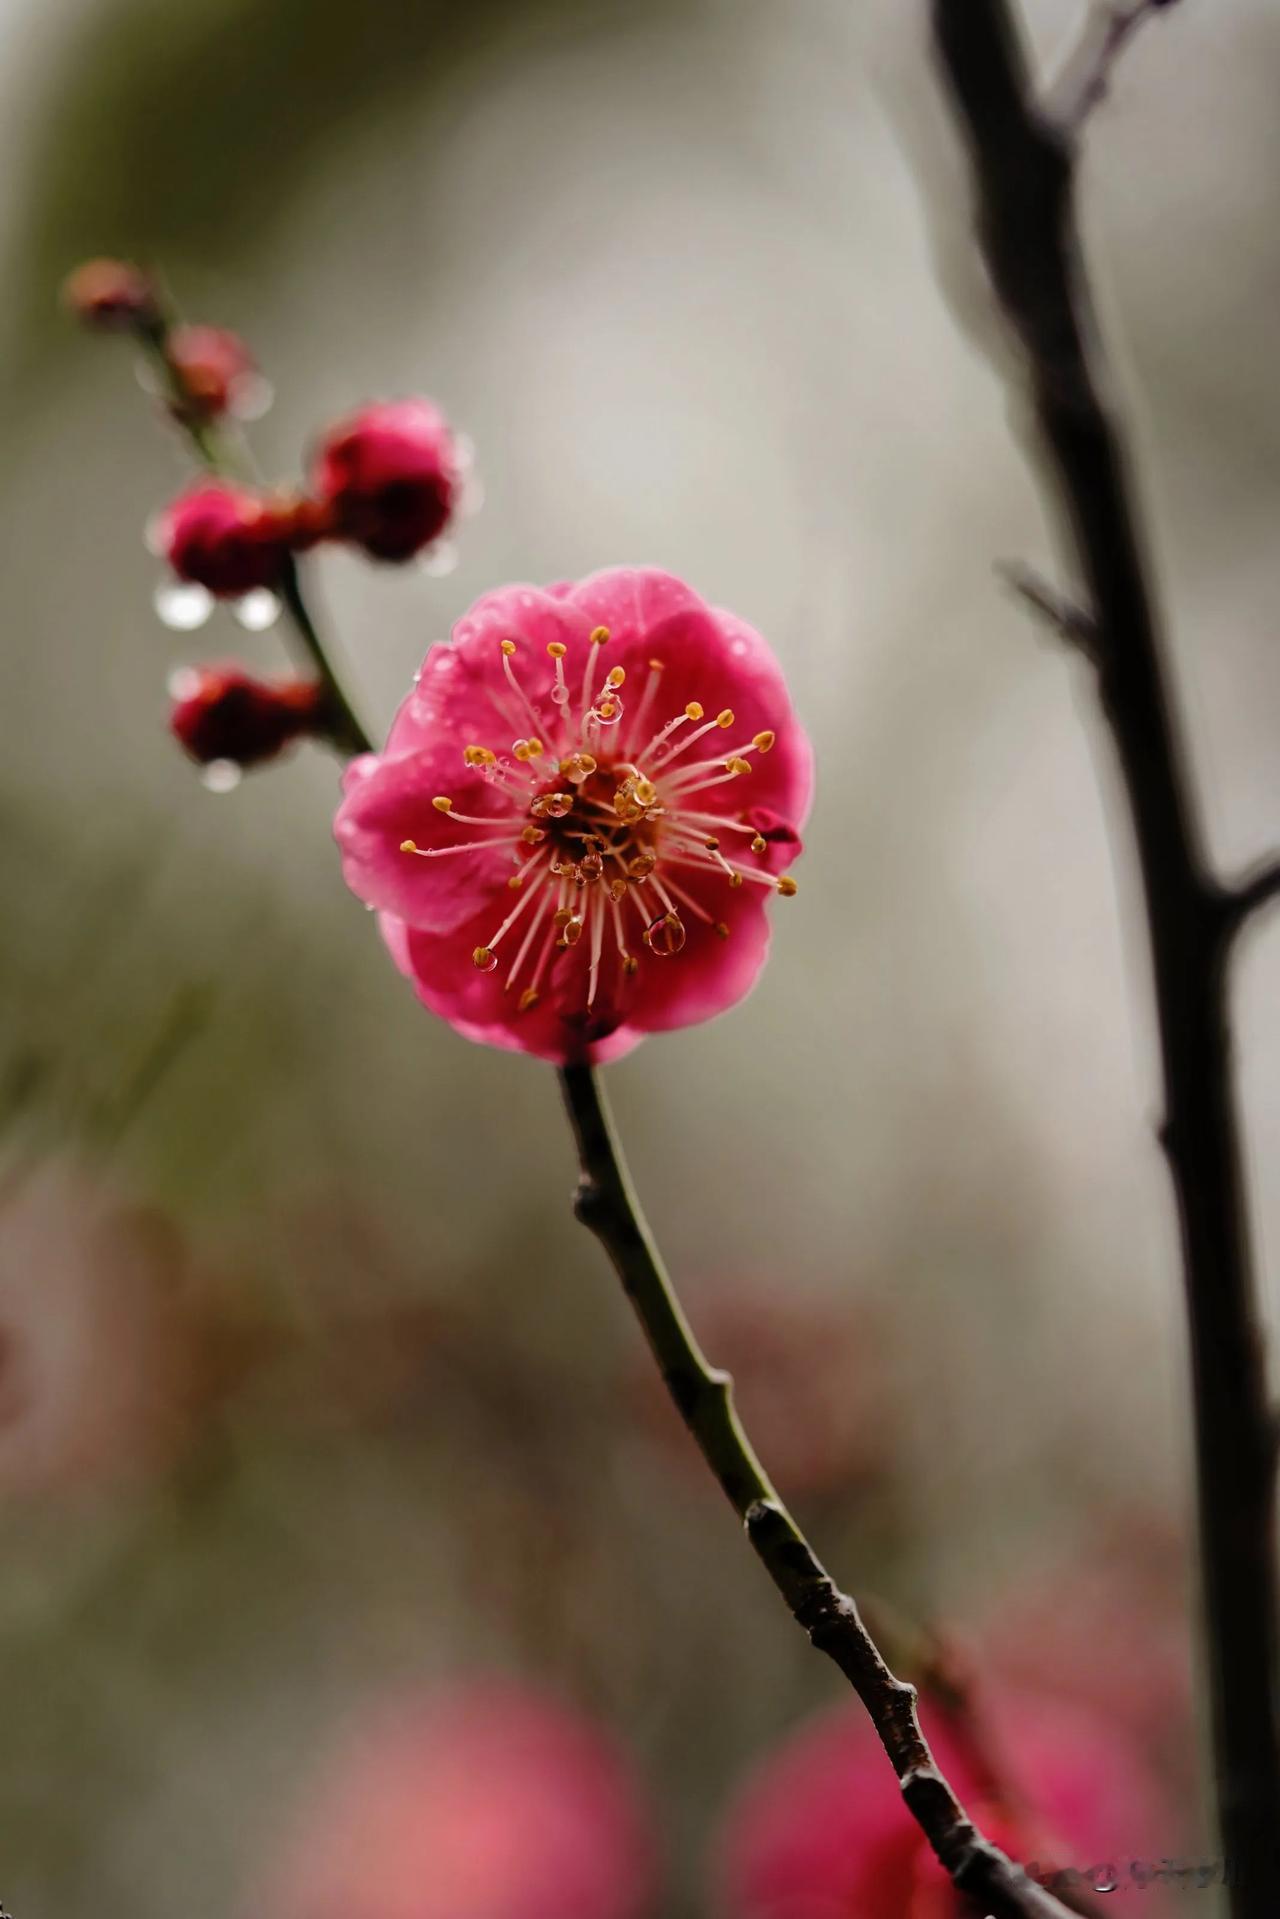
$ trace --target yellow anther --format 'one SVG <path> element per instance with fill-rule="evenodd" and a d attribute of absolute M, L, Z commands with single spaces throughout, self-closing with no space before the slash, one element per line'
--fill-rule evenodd
<path fill-rule="evenodd" d="M 686 718 L 691 721 L 697 721 L 702 719 L 704 715 L 704 708 L 698 701 L 690 701 L 684 709 Z"/>
<path fill-rule="evenodd" d="M 472 767 L 496 764 L 496 754 L 489 748 L 476 744 L 469 744 L 464 749 L 464 763 Z"/>
<path fill-rule="evenodd" d="M 657 789 L 649 779 L 641 777 L 635 781 L 631 796 L 643 809 L 653 805 L 658 799 Z"/>
<path fill-rule="evenodd" d="M 575 916 L 567 909 L 558 909 L 553 915 L 552 925 L 558 929 L 563 929 Z"/>
<path fill-rule="evenodd" d="M 520 836 L 523 843 L 532 846 L 539 844 L 546 838 L 546 831 L 528 823 L 522 830 Z"/>
<path fill-rule="evenodd" d="M 735 723 L 735 716 L 733 710 L 725 708 L 716 716 L 716 726 L 724 730 Z"/>
<path fill-rule="evenodd" d="M 584 923 L 582 919 L 575 917 L 570 917 L 563 927 L 562 938 L 565 947 L 571 947 L 577 944 L 581 937 L 584 929 Z"/>
<path fill-rule="evenodd" d="M 405 839 L 400 844 L 399 850 L 403 853 L 410 854 L 416 853 L 418 849 L 415 841 L 411 839 Z"/>
<path fill-rule="evenodd" d="M 751 842 L 751 848 L 752 852 L 758 855 L 764 852 L 767 847 L 767 842 L 764 836 L 758 833 L 753 838 Z"/>
<path fill-rule="evenodd" d="M 767 753 L 775 743 L 776 735 L 773 730 L 766 729 L 756 734 L 753 739 L 753 746 L 762 753 Z"/>
<path fill-rule="evenodd" d="M 556 641 L 547 643 L 546 652 L 552 659 L 560 659 L 565 656 L 567 649 L 564 643 Z"/>
<path fill-rule="evenodd" d="M 740 756 L 731 756 L 725 763 L 725 770 L 736 776 L 748 775 L 752 770 L 751 763 Z"/>
<path fill-rule="evenodd" d="M 729 884 L 732 889 L 740 889 L 744 882 L 743 874 L 736 872 L 732 872 L 729 877 Z"/>
<path fill-rule="evenodd" d="M 590 635 L 590 642 L 595 645 L 604 645 L 610 637 L 609 630 L 606 626 L 601 625 L 594 628 Z"/>
<path fill-rule="evenodd" d="M 484 946 L 478 946 L 473 950 L 472 959 L 477 969 L 483 972 L 491 972 L 497 968 L 497 958 L 492 949 Z"/>
<path fill-rule="evenodd" d="M 703 841 L 705 849 L 713 852 L 719 849 L 719 840 L 714 837 L 710 837 Z"/>
<path fill-rule="evenodd" d="M 777 880 L 776 891 L 784 897 L 793 897 L 798 892 L 797 882 L 789 876 L 783 876 Z"/>
<path fill-rule="evenodd" d="M 534 758 L 540 757 L 544 753 L 545 749 L 544 745 L 540 738 L 533 737 L 527 742 L 529 753 L 529 757 Z"/>
<path fill-rule="evenodd" d="M 517 651 L 516 643 L 512 640 L 508 638 L 502 640 L 500 644 L 502 653 L 509 657 L 514 656 Z"/>
<path fill-rule="evenodd" d="M 633 975 L 638 971 L 639 965 L 639 961 L 635 956 L 628 953 L 623 957 L 623 970 L 626 975 Z"/>
<path fill-rule="evenodd" d="M 665 670 L 665 664 L 662 660 L 656 659 L 650 659 L 648 663 L 650 670 L 656 672 L 661 672 Z"/>
<path fill-rule="evenodd" d="M 508 888 L 514 890 L 518 890 L 523 884 L 524 875 L 518 872 L 509 877 L 507 881 Z"/>
<path fill-rule="evenodd" d="M 522 993 L 519 998 L 517 1010 L 521 1013 L 527 1012 L 538 1003 L 540 996 L 534 988 L 528 987 Z"/>
<path fill-rule="evenodd" d="M 596 710 L 598 717 L 603 720 L 611 720 L 616 715 L 616 705 L 611 701 L 603 701 Z"/>
<path fill-rule="evenodd" d="M 447 813 L 451 811 L 453 804 L 452 799 L 446 796 L 437 796 L 432 799 L 432 804 L 435 809 L 442 813 Z"/>
<path fill-rule="evenodd" d="M 612 880 L 609 887 L 610 896 L 615 901 L 620 901 L 626 896 L 627 888 L 625 879 L 619 877 Z"/>
<path fill-rule="evenodd" d="M 616 665 L 607 674 L 605 683 L 606 687 L 616 690 L 624 684 L 626 676 L 625 668 Z"/>
<path fill-rule="evenodd" d="M 727 940 L 730 936 L 730 927 L 724 922 L 717 922 L 714 926 L 715 933 L 723 940 Z"/>

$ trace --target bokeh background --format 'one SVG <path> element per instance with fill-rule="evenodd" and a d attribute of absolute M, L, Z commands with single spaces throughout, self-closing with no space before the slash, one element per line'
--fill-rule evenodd
<path fill-rule="evenodd" d="M 968 247 L 962 174 L 913 7 L 757 0 L 364 0 L 4 0 L 0 8 L 4 645 L 0 660 L 0 1894 L 17 1919 L 220 1919 L 252 1910 L 325 1759 L 368 1715 L 482 1674 L 572 1703 L 625 1751 L 662 1842 L 647 1913 L 713 1912 L 715 1836 L 748 1768 L 837 1686 L 781 1613 L 667 1408 L 610 1276 L 570 1215 L 571 1153 L 548 1069 L 469 1046 L 418 1008 L 340 879 L 329 833 L 336 773 L 311 750 L 215 798 L 167 740 L 165 677 L 180 660 L 238 651 L 267 668 L 281 643 L 217 619 L 191 640 L 157 624 L 142 526 L 185 471 L 121 344 L 83 337 L 56 308 L 59 281 L 84 256 L 112 251 L 160 262 L 187 315 L 241 330 L 278 390 L 253 444 L 269 474 L 291 477 L 316 429 L 363 398 L 428 391 L 474 439 L 488 496 L 447 579 L 321 556 L 309 584 L 366 711 L 384 724 L 424 651 L 486 586 L 644 560 L 671 568 L 772 638 L 817 745 L 821 783 L 800 885 L 755 996 L 718 1024 L 653 1041 L 609 1076 L 639 1186 L 713 1355 L 730 1359 L 781 1481 L 840 1577 L 979 1650 L 991 1684 L 1067 1695 L 1102 1715 L 1166 1797 L 1160 1853 L 1212 1852 L 1197 1793 L 1184 1364 L 1173 1218 L 1151 1126 L 1157 1100 L 1143 942 L 1113 769 L 1082 671 L 999 590 L 993 561 L 1053 554 Z M 1226 870 L 1262 854 L 1279 831 L 1277 614 L 1280 13 L 1263 0 L 1162 15 L 1134 45 L 1089 137 L 1085 218 L 1142 471 L 1184 709 L 1213 844 Z M 1280 934 L 1267 929 L 1242 953 L 1236 994 L 1258 1244 L 1271 1293 L 1280 1228 Z M 1071 37 L 1077 8 L 1041 0 L 1031 21 L 1046 60 Z M 404 1919 L 371 1892 L 356 1919 Z"/>

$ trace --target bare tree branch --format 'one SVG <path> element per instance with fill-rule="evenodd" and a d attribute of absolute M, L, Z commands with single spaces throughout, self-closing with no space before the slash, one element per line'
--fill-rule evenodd
<path fill-rule="evenodd" d="M 1065 132 L 1078 133 L 1096 106 L 1106 97 L 1116 63 L 1136 30 L 1157 11 L 1172 4 L 1173 0 L 1107 0 L 1090 8 L 1081 42 L 1049 89 L 1046 98 L 1046 112 Z"/>
<path fill-rule="evenodd" d="M 1208 868 L 1171 700 L 1134 490 L 1099 348 L 1075 216 L 1072 139 L 1038 107 L 1007 0 L 930 0 L 936 55 L 974 166 L 978 238 L 998 301 L 1023 352 L 1029 394 L 1053 490 L 1074 547 L 1095 647 L 1099 691 L 1128 796 L 1148 920 L 1167 1114 L 1162 1134 L 1180 1210 L 1193 1379 L 1195 1442 L 1218 1803 L 1234 1919 L 1272 1919 L 1277 1909 L 1280 1755 L 1276 1708 L 1279 1658 L 1274 1528 L 1275 1458 L 1232 1087 L 1225 982 L 1232 919 Z"/>

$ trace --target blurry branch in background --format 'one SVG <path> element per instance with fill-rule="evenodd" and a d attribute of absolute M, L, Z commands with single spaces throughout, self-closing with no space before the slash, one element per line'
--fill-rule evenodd
<path fill-rule="evenodd" d="M 837 1588 L 773 1486 L 736 1414 L 730 1375 L 709 1365 L 686 1319 L 634 1194 L 595 1069 L 571 1064 L 559 1076 L 580 1159 L 581 1179 L 575 1204 L 578 1217 L 598 1239 L 617 1273 L 653 1352 L 670 1397 L 739 1518 L 767 1574 L 815 1648 L 831 1658 L 862 1700 L 898 1777 L 904 1801 L 956 1886 L 995 1919 L 1061 1919 L 1066 1909 L 978 1832 L 933 1760 L 916 1712 L 916 1687 L 898 1679 L 888 1666 L 852 1599 Z"/>
<path fill-rule="evenodd" d="M 1277 1729 L 1278 1627 L 1274 1523 L 1276 1443 L 1246 1217 L 1240 1143 L 1232 1091 L 1225 980 L 1232 938 L 1250 912 L 1280 888 L 1276 867 L 1232 889 L 1210 873 L 1171 698 L 1134 490 L 1099 348 L 1073 203 L 1076 128 L 1040 107 L 1006 0 L 931 0 L 936 54 L 974 166 L 978 238 L 997 299 L 1023 351 L 1030 396 L 1054 492 L 1070 533 L 1083 587 L 1079 605 L 1023 572 L 1014 579 L 1021 593 L 1090 659 L 1127 793 L 1145 898 L 1167 1111 L 1160 1133 L 1180 1208 L 1192 1367 L 1195 1443 L 1217 1794 L 1224 1851 L 1232 1864 L 1230 1906 L 1234 1919 L 1270 1919 L 1276 1909 L 1276 1834 L 1280 1827 L 1280 1734 Z M 1126 37 L 1113 35 L 1100 74 Z"/>
<path fill-rule="evenodd" d="M 1047 90 L 1046 103 L 1049 115 L 1066 133 L 1078 131 L 1094 108 L 1106 97 L 1113 69 L 1135 31 L 1158 10 L 1173 4 L 1175 0 L 1106 0 L 1090 9 L 1081 42 Z"/>

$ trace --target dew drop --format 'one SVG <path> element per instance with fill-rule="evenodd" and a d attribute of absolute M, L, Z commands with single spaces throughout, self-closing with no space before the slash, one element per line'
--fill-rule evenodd
<path fill-rule="evenodd" d="M 255 373 L 244 374 L 234 382 L 231 398 L 231 411 L 237 419 L 247 422 L 259 420 L 270 410 L 275 398 L 274 385 L 262 375 Z"/>
<path fill-rule="evenodd" d="M 568 703 L 570 696 L 567 686 L 557 683 L 550 688 L 550 699 L 556 706 L 563 707 Z"/>
<path fill-rule="evenodd" d="M 176 701 L 184 701 L 196 695 L 201 688 L 201 676 L 198 671 L 189 666 L 179 666 L 169 676 L 167 682 L 167 690 L 171 698 Z"/>
<path fill-rule="evenodd" d="M 204 769 L 201 775 L 202 784 L 211 792 L 220 794 L 232 792 L 240 783 L 243 776 L 243 770 L 235 761 L 220 759 L 209 763 Z"/>
<path fill-rule="evenodd" d="M 157 587 L 153 597 L 155 611 L 163 624 L 175 631 L 193 631 L 205 624 L 213 610 L 213 598 L 204 587 L 188 582 L 164 581 Z"/>
<path fill-rule="evenodd" d="M 446 577 L 455 570 L 459 562 L 459 553 L 455 543 L 447 539 L 437 539 L 426 550 L 421 559 L 422 570 L 430 577 Z"/>
<path fill-rule="evenodd" d="M 270 628 L 281 615 L 281 603 L 277 596 L 267 588 L 259 588 L 250 591 L 234 602 L 232 608 L 234 616 L 242 627 L 251 632 L 262 632 Z"/>

